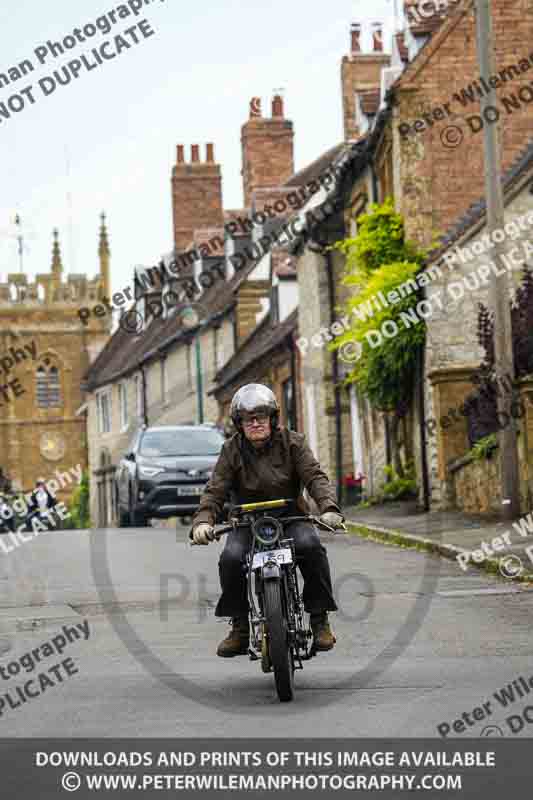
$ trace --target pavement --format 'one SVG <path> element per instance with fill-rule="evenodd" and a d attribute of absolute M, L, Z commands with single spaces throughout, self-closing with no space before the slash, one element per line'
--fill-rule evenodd
<path fill-rule="evenodd" d="M 310 660 L 296 676 L 295 702 L 279 704 L 272 679 L 246 658 L 218 659 L 215 646 L 227 632 L 227 623 L 212 613 L 219 593 L 217 565 L 221 544 L 192 548 L 186 542 L 188 527 L 179 527 L 177 532 L 159 528 L 51 532 L 0 558 L 0 666 L 12 665 L 13 674 L 0 680 L 0 696 L 11 691 L 14 707 L 5 702 L 0 714 L 0 734 L 9 737 L 172 736 L 298 737 L 307 732 L 334 737 L 439 737 L 439 730 L 486 701 L 519 676 L 531 677 L 533 593 L 526 584 L 503 580 L 474 568 L 466 574 L 457 563 L 417 549 L 402 549 L 356 535 L 320 535 L 329 555 L 338 608 L 331 620 L 338 639 L 335 649 Z M 517 698 L 508 709 L 495 700 L 485 719 L 472 718 L 450 736 L 478 736 L 495 725 L 506 735 L 530 736 L 529 722 L 508 721 L 509 715 L 521 715 L 529 697 Z M 27 654 L 86 621 L 90 634 L 68 643 L 61 657 L 55 654 L 15 675 L 16 664 Z M 14 689 L 68 657 L 76 672 L 60 681 L 47 672 L 54 685 L 23 704 Z M 392 529 L 393 507 L 365 510 L 365 525 L 383 524 L 376 514 L 387 515 Z M 475 536 L 487 535 L 482 522 Z"/>
<path fill-rule="evenodd" d="M 356 506 L 344 507 L 344 513 L 354 532 L 372 539 L 401 546 L 413 547 L 435 553 L 455 561 L 466 574 L 480 569 L 510 581 L 533 582 L 533 514 L 525 515 L 516 523 L 502 522 L 493 517 L 466 514 L 454 511 L 438 511 L 424 512 L 412 501 L 388 503 L 364 508 Z"/>

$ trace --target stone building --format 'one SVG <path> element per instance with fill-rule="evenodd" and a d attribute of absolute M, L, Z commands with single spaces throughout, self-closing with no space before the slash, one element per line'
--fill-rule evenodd
<path fill-rule="evenodd" d="M 485 355 L 477 336 L 479 303 L 490 307 L 489 289 L 491 278 L 499 271 L 508 271 L 510 285 L 515 291 L 522 281 L 524 266 L 533 272 L 533 139 L 504 176 L 505 227 L 502 233 L 491 239 L 486 228 L 486 203 L 482 197 L 468 210 L 463 219 L 448 231 L 443 244 L 432 256 L 426 269 L 433 267 L 433 278 L 424 291 L 433 312 L 428 320 L 425 369 L 427 449 L 432 491 L 432 503 L 444 507 L 457 507 L 467 511 L 497 512 L 501 509 L 502 494 L 497 459 L 477 462 L 469 455 L 470 443 L 467 414 L 463 413 L 464 400 L 476 390 L 475 375 Z M 522 403 L 516 404 L 521 504 L 524 512 L 530 510 L 533 495 L 533 377 L 525 376 L 514 384 Z M 495 259 L 494 244 L 499 239 L 504 249 L 502 260 Z M 532 349 L 533 341 L 529 339 L 522 343 Z M 442 307 L 436 297 L 443 298 Z"/>
<path fill-rule="evenodd" d="M 393 38 L 390 57 L 383 54 L 379 25 L 374 28 L 372 53 L 361 52 L 360 25 L 352 25 L 350 54 L 342 59 L 341 70 L 345 135 L 361 147 L 361 158 L 354 162 L 345 228 L 353 234 L 357 231 L 357 216 L 368 209 L 370 203 L 392 197 L 396 210 L 404 216 L 407 237 L 425 248 L 463 224 L 470 207 L 479 208 L 484 191 L 483 149 L 481 135 L 480 96 L 484 93 L 477 64 L 474 6 L 469 1 L 450 4 L 428 18 L 412 12 L 416 2 L 405 3 L 406 14 L 412 23 Z M 526 73 L 533 68 L 533 62 L 521 43 L 530 40 L 533 20 L 517 8 L 511 13 L 502 0 L 492 0 L 496 45 L 496 71 L 492 79 L 498 95 L 499 125 L 503 170 L 508 170 L 522 154 L 530 136 L 532 108 Z M 429 444 L 423 432 L 423 412 L 433 414 L 433 390 L 439 381 L 430 348 L 418 375 L 424 387 L 424 410 L 418 388 L 412 406 L 399 431 L 401 453 L 415 462 L 424 505 L 452 505 L 457 494 L 445 483 L 444 464 L 453 446 L 447 443 L 448 431 Z M 474 365 L 480 354 L 475 337 L 475 310 L 467 304 L 462 310 L 462 328 L 440 325 L 432 318 L 426 321 L 429 341 L 434 349 L 440 340 L 440 352 L 449 349 L 445 396 L 458 397 L 465 393 L 464 364 Z M 383 468 L 390 459 L 391 434 L 386 417 L 371 409 L 363 398 L 356 398 L 357 410 L 352 416 L 355 433 L 361 432 L 363 467 L 371 494 L 384 482 Z M 310 272 L 302 270 L 310 288 L 320 273 L 309 257 Z M 313 291 L 300 289 L 300 302 L 307 307 Z M 462 343 L 458 350 L 447 346 L 450 338 L 453 343 L 458 336 Z M 460 338 L 467 330 L 471 340 Z"/>
<path fill-rule="evenodd" d="M 38 477 L 46 480 L 77 466 L 87 467 L 87 448 L 85 422 L 77 413 L 85 398 L 80 386 L 83 374 L 98 355 L 108 338 L 110 325 L 107 319 L 93 316 L 83 325 L 78 314 L 79 308 L 92 306 L 109 293 L 110 250 L 103 216 L 98 251 L 100 265 L 99 274 L 90 280 L 84 275 L 67 275 L 65 280 L 58 233 L 54 232 L 51 272 L 38 274 L 32 284 L 24 273 L 8 273 L 6 282 L 0 284 L 0 355 L 2 392 L 0 396 L 0 465 L 12 481 L 13 488 L 27 491 L 33 488 Z M 70 493 L 67 482 L 60 481 L 59 498 L 66 499 Z"/>

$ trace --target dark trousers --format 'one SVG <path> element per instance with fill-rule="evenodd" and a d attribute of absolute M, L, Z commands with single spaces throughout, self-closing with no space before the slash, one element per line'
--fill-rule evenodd
<path fill-rule="evenodd" d="M 284 538 L 292 538 L 295 544 L 296 562 L 304 579 L 303 599 L 305 611 L 311 614 L 338 610 L 333 596 L 330 569 L 326 551 L 313 524 L 308 522 L 295 522 L 285 527 Z M 245 555 L 251 549 L 252 535 L 249 528 L 238 528 L 229 533 L 219 561 L 219 573 L 222 593 L 215 611 L 215 616 L 226 617 L 246 616 L 249 607 L 247 592 L 247 576 L 245 564 Z"/>

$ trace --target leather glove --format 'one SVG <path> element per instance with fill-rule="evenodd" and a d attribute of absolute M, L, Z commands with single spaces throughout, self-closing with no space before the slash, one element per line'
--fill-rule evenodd
<path fill-rule="evenodd" d="M 207 523 L 199 523 L 194 529 L 192 535 L 193 540 L 196 545 L 207 545 L 215 539 L 214 527 Z"/>
<path fill-rule="evenodd" d="M 324 513 L 319 517 L 320 521 L 332 528 L 336 529 L 343 528 L 343 523 L 344 519 L 342 515 L 336 512 L 330 511 Z"/>

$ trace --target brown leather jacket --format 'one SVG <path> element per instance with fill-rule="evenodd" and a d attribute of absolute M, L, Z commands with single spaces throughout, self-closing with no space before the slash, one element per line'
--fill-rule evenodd
<path fill-rule="evenodd" d="M 309 508 L 302 495 L 304 487 L 316 503 L 320 514 L 330 510 L 340 512 L 333 488 L 305 440 L 305 435 L 279 427 L 264 447 L 258 450 L 249 443 L 242 434 L 237 433 L 224 443 L 212 476 L 201 498 L 199 508 L 193 518 L 192 527 L 201 522 L 213 524 L 220 519 L 225 502 L 241 503 L 288 498 L 296 500 L 298 509 L 303 513 L 309 513 Z"/>

